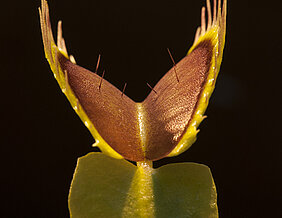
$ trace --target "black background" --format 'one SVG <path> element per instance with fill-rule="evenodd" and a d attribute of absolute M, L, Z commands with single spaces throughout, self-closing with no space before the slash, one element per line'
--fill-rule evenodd
<path fill-rule="evenodd" d="M 217 84 L 206 113 L 209 117 L 201 124 L 197 142 L 186 152 L 176 158 L 167 158 L 156 162 L 155 167 L 174 162 L 194 162 L 206 164 L 211 168 L 218 192 L 218 202 L 220 217 L 248 218 L 253 217 L 281 217 L 282 189 L 282 177 L 281 118 L 281 36 L 282 32 L 281 17 L 281 5 L 271 1 L 228 1 L 228 8 L 226 44 L 223 61 Z M 44 56 L 37 9 L 40 5 L 40 1 L 11 1 L 1 4 L 0 22 L 1 26 L 0 44 L 1 82 L 1 170 L 0 174 L 1 202 L 0 217 L 68 217 L 67 199 L 69 187 L 76 164 L 77 158 L 93 151 L 91 144 L 95 141 L 70 106 L 55 80 Z M 49 0 L 53 32 L 59 19 L 63 20 L 63 31 L 69 52 L 74 55 L 78 64 L 94 71 L 98 54 L 102 55 L 101 69 L 106 69 L 105 78 L 121 90 L 127 81 L 126 94 L 137 101 L 142 101 L 150 91 L 145 82 L 154 85 L 167 72 L 172 65 L 166 50 L 168 46 L 177 62 L 185 55 L 193 41 L 195 31 L 200 22 L 200 10 L 205 0 L 167 1 L 94 1 L 89 0 L 73 1 L 53 1 Z"/>

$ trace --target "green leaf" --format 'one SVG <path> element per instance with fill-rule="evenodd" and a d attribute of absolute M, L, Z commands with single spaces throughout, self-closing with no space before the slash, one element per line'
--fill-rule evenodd
<path fill-rule="evenodd" d="M 114 159 L 100 153 L 88 153 L 86 156 L 79 158 L 70 190 L 69 197 L 69 205 L 71 217 L 75 218 L 80 217 L 88 217 L 90 218 L 95 217 L 99 218 L 108 217 L 119 217 L 122 213 L 128 190 L 129 190 L 136 168 L 134 165 L 123 159 L 122 160 Z"/>
<path fill-rule="evenodd" d="M 217 198 L 216 189 L 213 181 L 211 172 L 207 166 L 201 164 L 191 163 L 178 163 L 176 164 L 169 164 L 154 170 L 156 171 L 153 175 L 153 180 L 155 200 L 155 211 L 156 217 L 175 217 L 179 218 L 183 217 L 204 218 L 214 218 L 218 217 L 217 206 Z"/>
<path fill-rule="evenodd" d="M 151 168 L 150 164 L 145 162 L 135 165 L 123 159 L 121 160 L 114 159 L 100 153 L 91 153 L 79 159 L 71 186 L 69 197 L 69 206 L 71 217 L 75 218 L 80 217 L 97 217 L 101 218 L 114 217 L 158 217 L 162 218 L 169 217 L 213 218 L 217 217 L 216 192 L 213 180 L 210 171 L 208 167 L 200 164 L 190 163 L 171 164 L 155 169 Z"/>

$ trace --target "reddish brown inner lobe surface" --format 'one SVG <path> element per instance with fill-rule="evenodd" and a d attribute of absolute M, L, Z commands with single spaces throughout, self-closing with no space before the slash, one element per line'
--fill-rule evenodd
<path fill-rule="evenodd" d="M 212 47 L 210 41 L 205 41 L 197 46 L 189 55 L 185 57 L 175 66 L 179 81 L 178 83 L 175 73 L 175 69 L 173 68 L 162 78 L 154 88 L 157 94 L 151 92 L 143 103 L 146 110 L 147 123 L 146 124 L 148 133 L 147 138 L 148 145 L 146 145 L 146 158 L 150 160 L 156 160 L 168 155 L 179 142 L 186 130 L 192 117 L 202 90 L 203 88 L 209 71 L 212 54 Z"/>
<path fill-rule="evenodd" d="M 132 160 L 144 160 L 144 153 L 140 146 L 139 127 L 137 122 L 135 101 L 133 101 L 125 95 L 122 96 L 121 92 L 107 81 L 103 80 L 99 91 L 99 86 L 101 81 L 101 77 L 77 65 L 73 64 L 61 55 L 60 60 L 62 68 L 67 70 L 68 80 L 70 86 L 80 103 L 82 107 L 98 132 L 107 143 L 117 152 L 127 159 Z"/>
<path fill-rule="evenodd" d="M 157 93 L 151 92 L 147 98 L 142 103 L 144 122 L 145 141 L 141 142 L 136 103 L 129 98 L 104 79 L 100 90 L 99 85 L 101 81 L 101 77 L 77 65 L 73 64 L 62 55 L 59 54 L 59 61 L 63 70 L 67 71 L 69 85 L 78 99 L 81 105 L 96 129 L 101 136 L 111 147 L 125 158 L 134 161 L 141 161 L 145 159 L 152 160 L 156 160 L 164 157 L 172 151 L 183 135 L 188 126 L 198 101 L 202 89 L 208 74 L 212 53 L 212 47 L 210 41 L 206 41 L 199 44 L 196 49 L 187 56 L 182 59 L 176 66 L 176 71 L 179 78 L 178 82 L 173 68 L 162 78 L 154 88 Z M 142 147 L 145 148 L 143 152 Z"/>

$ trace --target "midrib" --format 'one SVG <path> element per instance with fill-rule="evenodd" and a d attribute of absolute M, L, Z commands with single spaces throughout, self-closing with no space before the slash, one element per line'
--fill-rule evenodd
<path fill-rule="evenodd" d="M 136 103 L 137 113 L 137 117 L 139 128 L 139 134 L 141 142 L 141 146 L 142 150 L 144 152 L 144 156 L 145 158 L 145 153 L 146 137 L 146 133 L 145 120 L 145 116 L 144 109 L 142 103 Z"/>

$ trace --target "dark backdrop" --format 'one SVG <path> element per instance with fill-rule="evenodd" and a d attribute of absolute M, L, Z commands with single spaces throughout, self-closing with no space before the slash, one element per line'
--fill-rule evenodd
<path fill-rule="evenodd" d="M 281 5 L 271 1 L 229 1 L 226 42 L 223 61 L 216 88 L 206 112 L 208 118 L 201 124 L 197 142 L 187 151 L 178 157 L 161 160 L 155 163 L 155 167 L 174 162 L 194 162 L 206 164 L 211 168 L 218 192 L 218 204 L 221 217 L 247 218 L 252 217 L 281 217 L 280 209 L 282 192 L 281 183 L 281 116 Z M 1 56 L 1 165 L 0 181 L 1 195 L 1 217 L 68 217 L 67 199 L 69 187 L 76 164 L 77 158 L 93 151 L 91 144 L 95 141 L 73 110 L 60 90 L 44 57 L 38 14 L 39 1 L 8 1 L 1 4 L 0 20 L 1 24 L 0 46 Z M 101 68 L 106 70 L 105 78 L 121 89 L 127 81 L 126 94 L 137 101 L 143 100 L 150 91 L 145 82 L 154 85 L 172 65 L 166 50 L 168 46 L 177 62 L 185 55 L 193 41 L 195 31 L 200 22 L 200 10 L 205 0 L 167 1 L 95 1 L 91 0 L 71 1 L 49 1 L 53 31 L 59 18 L 63 20 L 63 30 L 69 52 L 74 55 L 79 65 L 94 70 L 98 54 L 102 55 Z"/>

